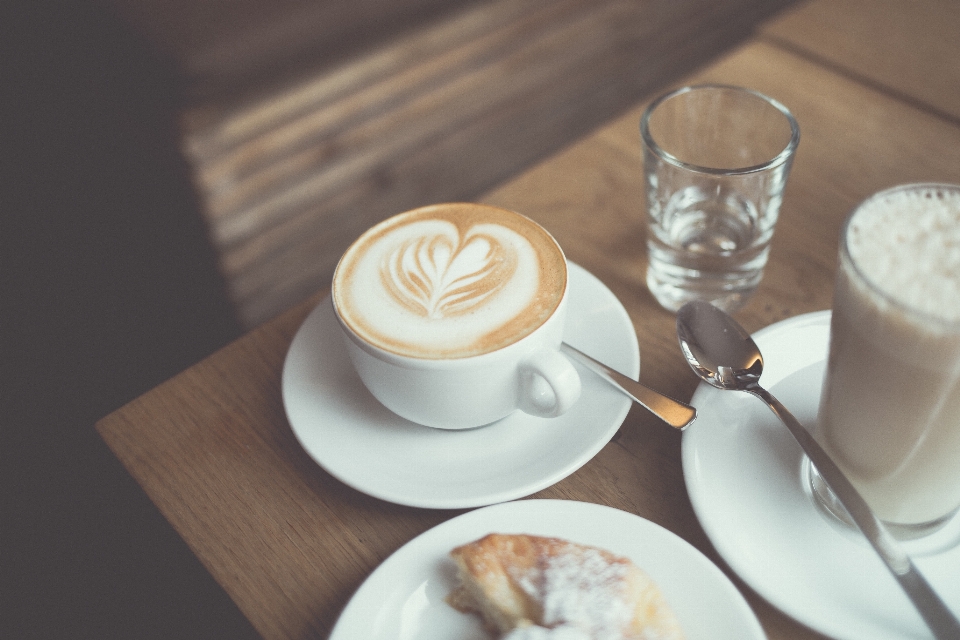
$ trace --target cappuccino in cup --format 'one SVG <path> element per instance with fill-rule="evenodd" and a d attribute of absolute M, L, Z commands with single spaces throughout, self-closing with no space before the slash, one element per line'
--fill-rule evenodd
<path fill-rule="evenodd" d="M 442 428 L 469 428 L 492 422 L 519 408 L 536 415 L 549 416 L 561 414 L 579 395 L 579 378 L 571 364 L 559 353 L 567 292 L 567 264 L 561 248 L 547 231 L 521 214 L 488 205 L 457 203 L 428 206 L 394 216 L 367 231 L 345 252 L 333 276 L 332 299 L 355 369 L 375 397 L 399 415 L 419 423 Z"/>
<path fill-rule="evenodd" d="M 903 186 L 876 194 L 858 207 L 847 220 L 841 239 L 840 261 L 832 315 L 830 353 L 819 413 L 817 437 L 881 519 L 920 535 L 946 520 L 960 507 L 960 186 L 924 184 Z M 813 482 L 821 501 L 830 504 L 823 485 Z"/>

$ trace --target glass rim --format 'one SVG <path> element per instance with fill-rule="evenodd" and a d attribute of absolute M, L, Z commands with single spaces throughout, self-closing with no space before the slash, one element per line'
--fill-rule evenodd
<path fill-rule="evenodd" d="M 760 172 L 783 165 L 791 159 L 799 143 L 800 131 L 798 123 L 787 107 L 778 101 L 755 90 L 739 86 L 723 84 L 699 84 L 684 86 L 659 96 L 648 105 L 640 119 L 640 131 L 643 142 L 653 153 L 666 162 L 680 168 L 699 173 L 714 175 L 743 175 Z M 764 163 L 743 167 L 718 169 L 685 162 L 660 147 L 653 138 L 649 130 L 649 120 L 655 109 L 668 100 L 683 94 L 704 90 L 722 90 L 749 94 L 760 99 L 776 109 L 786 118 L 791 130 L 791 137 L 786 146 L 775 156 Z"/>
<path fill-rule="evenodd" d="M 874 279 L 867 276 L 851 254 L 848 241 L 849 235 L 848 231 L 854 217 L 865 206 L 876 200 L 889 194 L 904 191 L 916 191 L 926 189 L 945 189 L 960 194 L 960 185 L 948 183 L 926 182 L 922 183 L 906 183 L 887 188 L 872 194 L 855 205 L 845 218 L 841 228 L 840 247 L 841 259 L 846 260 L 855 275 L 871 292 L 885 302 L 917 319 L 927 323 L 932 323 L 941 329 L 953 333 L 960 330 L 960 320 L 949 320 L 916 308 L 881 289 Z"/>

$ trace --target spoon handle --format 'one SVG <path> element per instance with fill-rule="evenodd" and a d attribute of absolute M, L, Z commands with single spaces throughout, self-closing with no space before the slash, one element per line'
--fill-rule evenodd
<path fill-rule="evenodd" d="M 588 368 L 672 427 L 682 430 L 696 419 L 696 408 L 665 396 L 631 379 L 625 375 L 610 368 L 566 343 L 562 343 L 561 350 L 566 355 Z"/>
<path fill-rule="evenodd" d="M 762 399 L 786 426 L 864 535 L 902 587 L 938 640 L 955 640 L 960 638 L 960 622 L 916 568 L 911 560 L 871 510 L 862 497 L 843 473 L 802 424 L 774 396 L 758 385 L 745 390 Z"/>

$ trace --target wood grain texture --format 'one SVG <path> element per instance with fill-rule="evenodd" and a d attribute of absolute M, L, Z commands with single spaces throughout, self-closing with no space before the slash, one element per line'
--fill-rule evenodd
<path fill-rule="evenodd" d="M 97 428 L 163 513 L 265 638 L 321 638 L 327 635 L 340 609 L 372 568 L 414 535 L 450 517 L 451 513 L 407 509 L 369 498 L 344 486 L 317 467 L 297 443 L 286 422 L 278 388 L 286 349 L 298 325 L 315 302 L 311 300 L 269 325 L 264 326 L 100 422 Z"/>
<path fill-rule="evenodd" d="M 413 537 L 459 512 L 419 510 L 383 503 L 344 486 L 315 465 L 297 444 L 283 413 L 279 373 L 292 336 L 318 298 L 313 297 L 98 423 L 98 432 L 265 638 L 325 638 L 351 593 L 383 559 Z M 861 198 L 896 183 L 925 180 L 955 180 L 960 161 L 960 126 L 768 42 L 753 41 L 686 80 L 733 83 L 752 87 L 779 99 L 795 113 L 803 132 L 766 273 L 758 294 L 737 316 L 750 331 L 790 316 L 830 307 L 838 232 L 842 218 Z M 586 267 L 610 287 L 628 310 L 640 341 L 642 381 L 679 398 L 689 398 L 696 385 L 676 346 L 673 315 L 659 308 L 644 287 L 645 253 L 640 150 L 637 125 L 643 106 L 638 107 L 488 194 L 483 200 L 511 208 L 537 219 L 557 237 L 570 259 Z M 648 518 L 690 541 L 723 567 L 696 519 L 686 493 L 680 465 L 680 435 L 635 406 L 614 439 L 578 472 L 533 497 L 574 499 L 606 504 Z M 820 637 L 777 611 L 732 576 L 745 593 L 771 639 L 808 639 Z"/>
<path fill-rule="evenodd" d="M 818 61 L 896 94 L 918 105 L 960 123 L 960 37 L 957 30 L 960 23 L 960 4 L 952 0 L 815 0 L 801 5 L 763 28 L 763 36 L 783 46 L 791 48 Z"/>
<path fill-rule="evenodd" d="M 792 2 L 750 0 L 651 0 L 497 0 L 473 5 L 338 64 L 303 70 L 298 77 L 236 101 L 198 101 L 184 113 L 184 143 L 228 284 L 242 321 L 251 328 L 328 282 L 338 257 L 362 230 L 394 213 L 432 202 L 475 199 L 481 193 L 628 108 L 645 93 L 685 73 L 746 38 L 761 19 Z"/>

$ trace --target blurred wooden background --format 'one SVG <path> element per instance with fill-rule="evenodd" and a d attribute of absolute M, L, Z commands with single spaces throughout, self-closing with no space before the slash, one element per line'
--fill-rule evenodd
<path fill-rule="evenodd" d="M 188 159 L 217 256 L 241 324 L 249 329 L 294 304 L 328 282 L 340 254 L 363 229 L 394 213 L 432 202 L 469 200 L 589 131 L 677 76 L 688 72 L 749 35 L 759 22 L 792 2 L 788 0 L 496 0 L 457 2 L 438 0 L 364 0 L 353 3 L 305 0 L 263 3 L 246 0 L 113 0 L 122 13 L 183 71 L 186 98 L 182 113 L 182 149 Z"/>

